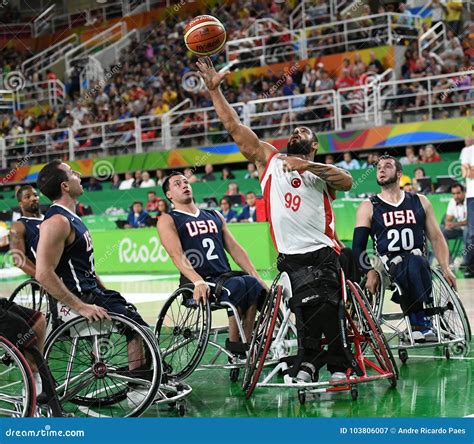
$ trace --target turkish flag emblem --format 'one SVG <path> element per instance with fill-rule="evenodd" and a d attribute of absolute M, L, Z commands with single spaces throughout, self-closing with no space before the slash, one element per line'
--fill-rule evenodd
<path fill-rule="evenodd" d="M 302 182 L 300 178 L 293 178 L 291 181 L 291 183 L 292 187 L 297 188 L 299 188 L 301 186 Z"/>

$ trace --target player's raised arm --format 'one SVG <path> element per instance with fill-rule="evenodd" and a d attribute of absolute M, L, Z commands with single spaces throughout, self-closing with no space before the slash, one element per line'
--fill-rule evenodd
<path fill-rule="evenodd" d="M 26 230 L 24 225 L 18 221 L 13 223 L 10 229 L 10 251 L 16 250 L 16 253 L 21 253 L 12 255 L 15 262 L 15 265 L 27 274 L 34 278 L 35 277 L 36 269 L 35 264 L 26 256 L 25 233 Z"/>
<path fill-rule="evenodd" d="M 161 242 L 175 265 L 183 276 L 184 276 L 195 285 L 193 298 L 198 302 L 201 298 L 205 304 L 210 290 L 204 279 L 194 270 L 194 269 L 191 263 L 183 251 L 180 239 L 173 218 L 167 214 L 162 214 L 157 224 L 157 229 Z"/>
<path fill-rule="evenodd" d="M 256 163 L 259 169 L 264 168 L 270 155 L 276 149 L 271 145 L 258 139 L 256 134 L 248 127 L 242 124 L 237 113 L 228 102 L 221 91 L 220 84 L 225 77 L 227 73 L 219 73 L 215 70 L 212 62 L 209 57 L 204 57 L 199 59 L 196 64 L 202 76 L 208 90 L 217 114 L 227 130 L 239 147 L 243 155 L 250 161 Z"/>
<path fill-rule="evenodd" d="M 425 224 L 427 236 L 432 245 L 434 254 L 441 268 L 443 275 L 452 286 L 456 287 L 456 279 L 449 266 L 449 249 L 446 241 L 440 229 L 438 222 L 437 222 L 431 202 L 423 195 L 418 195 L 425 211 L 426 219 Z"/>
<path fill-rule="evenodd" d="M 352 186 L 352 177 L 350 173 L 343 169 L 332 165 L 318 163 L 298 157 L 289 156 L 285 158 L 283 166 L 285 171 L 310 171 L 322 179 L 332 188 L 339 191 L 349 191 Z"/>
<path fill-rule="evenodd" d="M 103 318 L 108 318 L 107 312 L 104 308 L 84 303 L 67 288 L 55 271 L 58 265 L 65 247 L 67 239 L 71 231 L 70 225 L 68 220 L 62 216 L 57 215 L 43 222 L 40 228 L 40 236 L 37 251 L 36 276 L 37 281 L 42 285 L 49 294 L 75 311 L 80 315 L 85 317 L 91 321 L 96 321 Z"/>

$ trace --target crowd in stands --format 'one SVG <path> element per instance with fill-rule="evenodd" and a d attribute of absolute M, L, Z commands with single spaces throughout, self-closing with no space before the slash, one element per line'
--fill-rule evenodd
<path fill-rule="evenodd" d="M 194 59 L 182 44 L 182 31 L 190 16 L 179 16 L 179 21 L 166 20 L 157 25 L 139 42 L 134 41 L 125 49 L 118 64 L 111 66 L 109 72 L 114 73 L 103 88 L 91 89 L 81 98 L 79 94 L 79 73 L 74 67 L 68 75 L 68 99 L 62 109 L 20 110 L 16 117 L 0 116 L 0 136 L 10 136 L 67 127 L 72 128 L 76 141 L 76 149 L 99 149 L 104 142 L 99 130 L 82 126 L 105 121 L 118 121 L 145 115 L 156 116 L 157 123 L 161 115 L 186 98 L 191 99 L 194 107 L 209 107 L 211 103 L 206 91 L 190 92 L 182 88 L 182 77 L 194 68 Z M 474 50 L 472 26 L 465 30 L 459 14 L 452 11 L 452 2 L 437 1 L 433 21 L 445 21 L 450 28 L 445 53 L 441 58 L 426 48 L 419 54 L 416 39 L 407 46 L 401 77 L 416 80 L 398 92 L 407 95 L 384 105 L 393 108 L 399 122 L 409 108 L 422 106 L 427 100 L 426 84 L 415 79 L 425 76 L 460 71 L 473 65 Z M 225 94 L 230 102 L 242 102 L 274 96 L 290 96 L 302 93 L 319 92 L 362 85 L 373 75 L 382 73 L 385 67 L 373 52 L 368 63 L 362 61 L 360 54 L 356 53 L 352 58 L 345 58 L 340 74 L 329 72 L 319 60 L 312 66 L 307 64 L 304 69 L 288 72 L 281 88 L 271 88 L 281 80 L 281 76 L 264 75 L 243 79 L 237 84 L 224 84 Z M 329 97 L 323 94 L 312 98 L 292 99 L 292 107 L 297 110 L 291 115 L 280 109 L 284 104 L 267 103 L 254 110 L 268 113 L 266 117 L 251 121 L 258 129 L 276 125 L 282 133 L 290 119 L 301 121 L 313 121 L 316 131 L 328 130 L 333 112 Z M 291 8 L 288 2 L 267 0 L 262 2 L 228 2 L 218 9 L 219 18 L 224 22 L 230 40 L 240 38 L 256 19 L 266 17 L 287 25 Z M 472 84 L 472 76 L 463 76 L 458 79 L 437 82 L 434 92 L 434 103 L 465 102 L 474 94 L 468 87 Z M 180 135 L 199 132 L 205 124 L 200 113 L 191 113 L 181 122 Z M 2 49 L 2 73 L 19 68 L 22 58 L 16 51 Z M 317 0 L 307 13 L 316 22 L 327 15 L 327 3 Z M 125 122 L 109 129 L 124 132 L 123 143 L 136 136 Z M 343 96 L 350 103 L 342 111 L 347 115 L 360 111 L 353 101 L 356 91 Z M 366 35 L 366 44 L 352 49 L 381 45 L 379 36 Z M 405 15 L 407 23 L 413 20 L 405 4 L 399 3 L 397 11 Z M 52 72 L 40 78 L 36 72 L 29 80 L 34 82 L 55 78 Z M 54 143 L 55 150 L 65 146 L 65 137 L 58 134 Z M 385 12 L 384 6 L 372 10 L 366 5 L 362 15 Z M 214 63 L 225 63 L 222 53 Z M 345 51 L 345 48 L 334 47 L 332 52 Z M 394 8 L 394 4 L 386 6 L 386 13 Z M 143 133 L 141 139 L 154 136 Z M 443 13 L 436 9 L 440 2 Z M 367 26 L 371 25 L 371 19 L 367 19 Z M 328 34 L 335 30 L 328 28 Z"/>

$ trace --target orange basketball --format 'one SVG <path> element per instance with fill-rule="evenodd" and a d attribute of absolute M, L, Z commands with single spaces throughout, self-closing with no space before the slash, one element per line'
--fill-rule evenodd
<path fill-rule="evenodd" d="M 224 47 L 226 40 L 226 32 L 222 23 L 214 17 L 209 15 L 201 15 L 191 20 L 186 26 L 184 32 L 184 40 L 187 48 L 196 55 L 202 56 L 214 54 L 218 52 Z"/>

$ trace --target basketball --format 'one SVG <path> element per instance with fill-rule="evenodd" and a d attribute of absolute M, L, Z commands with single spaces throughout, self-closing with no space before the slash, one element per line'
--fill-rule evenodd
<path fill-rule="evenodd" d="M 212 55 L 218 52 L 224 47 L 226 40 L 226 32 L 222 23 L 214 17 L 209 15 L 202 15 L 194 18 L 185 26 L 184 37 L 185 45 L 190 51 L 199 56 Z"/>

